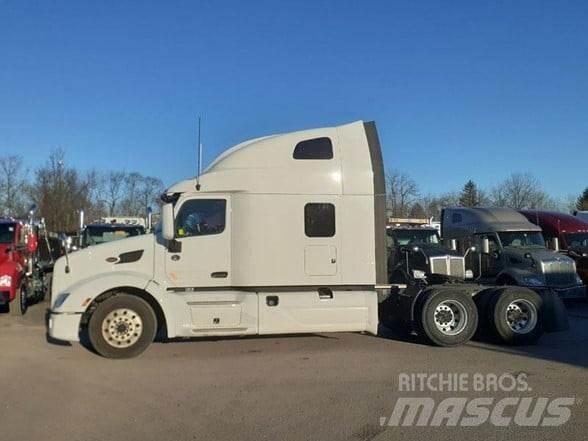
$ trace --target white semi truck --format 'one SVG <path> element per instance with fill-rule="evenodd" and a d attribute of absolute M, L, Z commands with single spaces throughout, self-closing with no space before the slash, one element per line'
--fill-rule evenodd
<path fill-rule="evenodd" d="M 164 192 L 160 224 L 154 233 L 90 247 L 59 259 L 55 266 L 49 327 L 51 338 L 76 342 L 84 332 L 96 351 L 106 357 L 123 358 L 139 355 L 159 334 L 166 338 L 263 334 L 361 331 L 376 334 L 384 305 L 401 310 L 412 328 L 436 344 L 447 346 L 460 344 L 470 339 L 478 327 L 478 311 L 472 297 L 485 289 L 475 284 L 463 289 L 456 285 L 428 286 L 424 279 L 410 287 L 396 287 L 391 292 L 387 274 L 385 192 L 382 157 L 375 124 L 360 121 L 345 125 L 265 137 L 241 143 L 220 155 L 199 178 L 179 182 Z M 512 333 L 542 332 L 539 304 L 533 317 L 517 316 L 508 323 L 506 311 L 496 315 Z"/>

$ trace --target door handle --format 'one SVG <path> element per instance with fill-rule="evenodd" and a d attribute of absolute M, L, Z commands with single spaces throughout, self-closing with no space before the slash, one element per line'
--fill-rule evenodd
<path fill-rule="evenodd" d="M 210 274 L 211 278 L 225 278 L 228 276 L 228 272 L 224 271 L 220 271 L 222 272 L 214 272 Z"/>
<path fill-rule="evenodd" d="M 176 261 L 180 260 L 181 257 L 179 256 L 181 255 L 175 254 L 171 256 L 171 260 Z"/>
<path fill-rule="evenodd" d="M 277 296 L 267 296 L 266 298 L 266 302 L 267 306 L 272 307 L 278 306 L 279 302 L 279 297 Z"/>
<path fill-rule="evenodd" d="M 324 300 L 334 299 L 333 298 L 333 293 L 331 289 L 327 288 L 320 288 L 318 289 L 319 299 Z"/>

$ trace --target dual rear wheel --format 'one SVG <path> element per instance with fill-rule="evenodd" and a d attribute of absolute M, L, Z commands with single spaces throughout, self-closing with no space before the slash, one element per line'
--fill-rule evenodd
<path fill-rule="evenodd" d="M 426 292 L 416 305 L 415 316 L 417 333 L 432 343 L 439 346 L 456 346 L 469 341 L 478 331 L 478 335 L 489 334 L 503 343 L 513 345 L 526 345 L 535 343 L 544 333 L 542 309 L 543 305 L 541 297 L 533 291 L 518 287 L 505 287 L 484 291 L 477 294 L 475 303 L 471 294 L 465 291 L 446 289 L 432 289 Z"/>

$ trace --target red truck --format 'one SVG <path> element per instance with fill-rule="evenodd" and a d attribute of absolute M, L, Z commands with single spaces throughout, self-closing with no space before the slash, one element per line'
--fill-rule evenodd
<path fill-rule="evenodd" d="M 579 217 L 563 213 L 550 211 L 526 210 L 520 211 L 528 220 L 542 228 L 547 245 L 551 248 L 566 254 L 575 260 L 578 274 L 583 281 L 584 285 L 588 285 L 588 222 L 583 220 Z"/>
<path fill-rule="evenodd" d="M 32 221 L 22 221 L 10 218 L 8 219 L 0 219 L 0 309 L 9 309 L 12 315 L 23 315 L 31 302 L 43 300 L 50 286 L 52 265 L 43 264 L 39 258 L 39 232 L 43 225 L 36 224 Z"/>

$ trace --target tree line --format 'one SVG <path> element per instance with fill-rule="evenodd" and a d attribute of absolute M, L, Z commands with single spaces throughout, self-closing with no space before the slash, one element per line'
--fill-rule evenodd
<path fill-rule="evenodd" d="M 22 157 L 14 155 L 0 157 L 0 216 L 21 218 L 26 216 L 30 204 L 35 204 L 37 209 L 36 216 L 44 218 L 49 231 L 72 231 L 78 228 L 79 210 L 84 210 L 87 222 L 107 216 L 145 216 L 148 207 L 157 208 L 159 195 L 164 191 L 163 181 L 157 177 L 145 176 L 137 172 L 115 171 L 100 172 L 93 170 L 83 172 L 67 165 L 65 151 L 55 149 L 41 167 L 31 171 L 26 168 Z"/>
<path fill-rule="evenodd" d="M 409 175 L 397 170 L 390 170 L 386 174 L 387 208 L 388 215 L 392 217 L 433 218 L 439 221 L 442 208 L 452 206 L 461 206 L 468 207 L 485 206 L 508 207 L 515 209 L 542 209 L 569 212 L 576 210 L 588 210 L 588 186 L 578 197 L 572 196 L 561 199 L 554 198 L 544 191 L 539 180 L 530 173 L 514 173 L 490 189 L 482 189 L 471 179 L 467 181 L 461 189 L 451 192 L 436 195 L 428 194 L 422 194 L 416 181 Z"/>
<path fill-rule="evenodd" d="M 83 172 L 67 165 L 65 151 L 55 149 L 41 167 L 31 171 L 26 168 L 22 157 L 14 155 L 0 157 L 0 216 L 25 217 L 29 206 L 34 203 L 37 207 L 37 215 L 44 218 L 50 231 L 71 231 L 77 229 L 80 209 L 84 209 L 88 222 L 106 216 L 144 216 L 148 207 L 157 208 L 159 195 L 164 191 L 163 181 L 157 177 L 145 176 L 137 172 L 115 171 L 100 172 L 93 170 Z M 423 217 L 439 219 L 442 208 L 450 206 L 495 206 L 519 209 L 526 208 L 551 209 L 563 211 L 588 210 L 588 187 L 578 196 L 561 200 L 550 197 L 543 189 L 538 179 L 529 173 L 514 173 L 492 188 L 482 189 L 470 178 L 461 189 L 441 194 L 422 194 L 416 181 L 409 175 L 397 170 L 391 170 L 386 173 L 387 207 L 388 215 L 394 217 Z"/>

